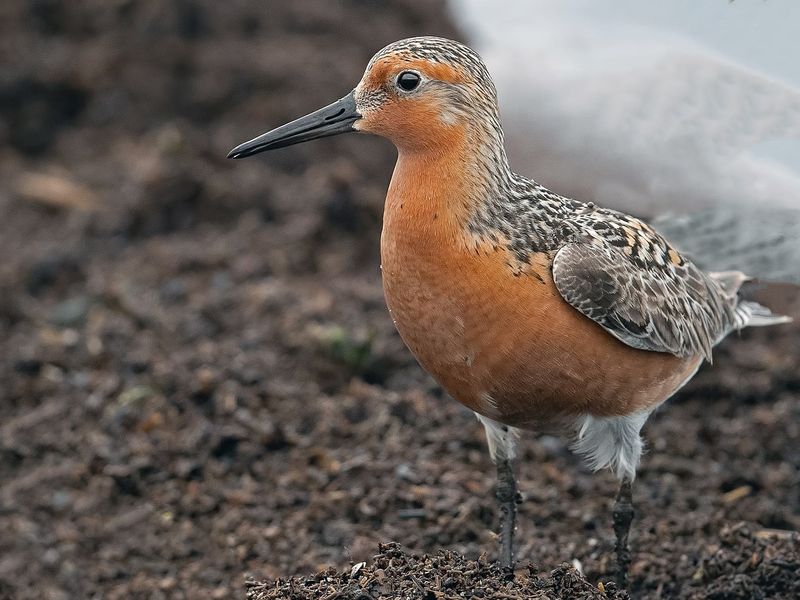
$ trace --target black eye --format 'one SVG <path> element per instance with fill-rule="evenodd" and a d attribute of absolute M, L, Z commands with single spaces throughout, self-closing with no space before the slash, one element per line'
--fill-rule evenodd
<path fill-rule="evenodd" d="M 421 81 L 421 77 L 416 73 L 410 71 L 407 71 L 400 73 L 397 79 L 397 85 L 402 89 L 406 91 L 411 91 L 415 89 L 419 85 Z"/>

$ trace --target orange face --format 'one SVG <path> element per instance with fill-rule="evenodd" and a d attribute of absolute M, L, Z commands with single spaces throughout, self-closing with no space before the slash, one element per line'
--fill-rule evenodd
<path fill-rule="evenodd" d="M 389 139 L 402 151 L 432 150 L 440 146 L 450 144 L 457 138 L 463 135 L 465 113 L 463 99 L 468 79 L 462 71 L 452 65 L 417 59 L 408 59 L 398 56 L 387 56 L 378 60 L 369 67 L 355 90 L 356 106 L 361 117 L 352 127 L 358 131 L 372 133 Z"/>
<path fill-rule="evenodd" d="M 328 136 L 355 131 L 373 133 L 390 139 L 403 154 L 441 152 L 454 146 L 476 122 L 485 124 L 487 114 L 492 118 L 496 100 L 488 76 L 471 75 L 479 58 L 473 57 L 472 70 L 451 57 L 423 58 L 405 50 L 387 53 L 385 48 L 373 59 L 355 90 L 339 100 L 292 122 L 274 129 L 236 147 L 229 154 L 229 158 L 242 158 L 262 152 Z M 460 47 L 462 54 L 470 51 Z"/>

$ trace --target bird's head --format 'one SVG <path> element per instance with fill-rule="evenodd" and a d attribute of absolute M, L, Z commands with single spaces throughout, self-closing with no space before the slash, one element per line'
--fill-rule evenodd
<path fill-rule="evenodd" d="M 264 151 L 287 146 L 314 139 L 354 131 L 376 134 L 389 139 L 402 151 L 432 151 L 469 136 L 480 138 L 489 137 L 502 142 L 495 89 L 485 65 L 476 53 L 460 42 L 434 37 L 416 37 L 396 42 L 379 51 L 370 61 L 362 78 L 353 91 L 332 104 L 264 134 L 233 149 L 229 158 L 243 158 Z"/>

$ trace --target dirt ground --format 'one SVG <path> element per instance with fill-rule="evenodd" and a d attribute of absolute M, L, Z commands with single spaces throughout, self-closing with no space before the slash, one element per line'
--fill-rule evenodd
<path fill-rule="evenodd" d="M 598 584 L 614 578 L 610 508 L 616 486 L 610 473 L 589 474 L 557 438 L 528 436 L 520 473 L 519 568 L 513 581 L 491 564 L 496 549 L 492 470 L 480 426 L 472 415 L 444 395 L 404 348 L 386 312 L 380 288 L 378 246 L 382 201 L 394 154 L 387 142 L 354 136 L 325 140 L 234 163 L 223 158 L 234 144 L 346 94 L 374 51 L 393 40 L 417 33 L 456 35 L 441 2 L 328 0 L 294 2 L 110 0 L 4 0 L 0 12 L 0 260 L 0 598 L 342 598 L 595 598 Z M 800 340 L 797 325 L 746 333 L 721 345 L 714 362 L 645 427 L 649 448 L 634 490 L 638 511 L 633 534 L 632 592 L 638 598 L 791 598 L 800 595 L 800 488 Z M 609 586 L 605 597 L 624 597 Z"/>

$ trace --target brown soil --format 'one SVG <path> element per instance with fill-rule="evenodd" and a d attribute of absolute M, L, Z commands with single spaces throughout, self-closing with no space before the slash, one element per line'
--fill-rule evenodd
<path fill-rule="evenodd" d="M 310 144 L 235 163 L 223 158 L 232 145 L 348 93 L 374 50 L 401 36 L 424 33 L 456 35 L 440 3 L 307 0 L 302 2 L 107 0 L 11 0 L 0 3 L 0 54 L 6 59 L 0 72 L 0 552 L 0 598 L 219 598 L 245 595 L 245 581 L 302 576 L 294 581 L 250 586 L 251 597 L 273 597 L 288 589 L 299 598 L 392 597 L 481 597 L 595 597 L 598 583 L 614 577 L 610 509 L 616 483 L 608 473 L 588 474 L 558 439 L 530 435 L 524 444 L 518 554 L 521 564 L 513 581 L 490 563 L 496 548 L 493 473 L 475 417 L 443 395 L 405 350 L 384 308 L 379 278 L 378 241 L 382 200 L 394 153 L 387 143 L 354 135 Z M 800 529 L 800 338 L 797 327 L 748 332 L 722 345 L 714 362 L 645 428 L 650 447 L 634 490 L 638 510 L 633 539 L 632 591 L 637 598 L 796 598 L 799 539 L 788 532 Z M 585 580 L 561 563 L 581 562 Z M 352 564 L 368 562 L 351 578 Z"/>
<path fill-rule="evenodd" d="M 451 552 L 441 552 L 432 557 L 410 555 L 396 544 L 379 545 L 379 552 L 368 565 L 364 562 L 354 564 L 352 568 L 341 573 L 332 568 L 311 577 L 297 578 L 276 582 L 249 582 L 247 600 L 289 599 L 298 600 L 321 598 L 345 600 L 369 600 L 378 598 L 434 600 L 452 598 L 498 598 L 510 600 L 545 600 L 553 598 L 568 598 L 577 600 L 628 599 L 628 594 L 617 590 L 613 583 L 599 588 L 589 583 L 570 565 L 564 564 L 556 568 L 549 578 L 538 578 L 534 565 L 529 565 L 527 572 L 513 573 L 482 557 L 476 560 L 469 560 Z"/>
<path fill-rule="evenodd" d="M 525 569 L 517 569 L 513 574 L 482 556 L 475 560 L 466 560 L 463 556 L 442 550 L 434 556 L 413 556 L 396 544 L 379 545 L 379 552 L 369 563 L 361 562 L 342 572 L 330 568 L 315 575 L 276 581 L 248 583 L 248 600 L 263 600 L 285 598 L 300 600 L 321 598 L 344 600 L 365 600 L 402 598 L 432 600 L 455 598 L 492 598 L 528 600 L 561 598 L 575 600 L 625 599 L 629 597 L 626 592 L 618 590 L 614 583 L 590 584 L 572 565 L 564 563 L 545 576 L 537 573 L 537 567 L 530 562 Z M 720 545 L 712 547 L 703 555 L 698 569 L 693 578 L 697 584 L 688 597 L 695 599 L 748 599 L 772 597 L 799 597 L 800 589 L 797 571 L 800 566 L 800 537 L 789 532 L 773 531 L 754 532 L 741 523 L 721 531 Z M 658 594 L 664 596 L 663 588 Z"/>

